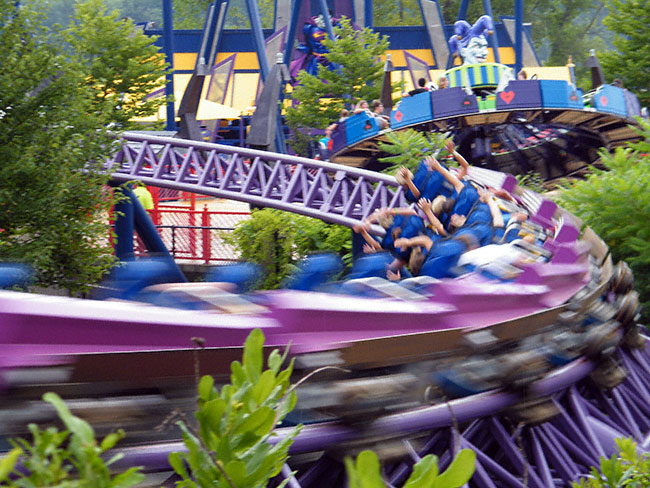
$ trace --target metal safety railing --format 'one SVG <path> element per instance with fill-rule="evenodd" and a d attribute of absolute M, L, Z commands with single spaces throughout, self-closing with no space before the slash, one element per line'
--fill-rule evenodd
<path fill-rule="evenodd" d="M 190 206 L 160 204 L 157 200 L 155 206 L 149 213 L 164 243 L 171 254 L 177 260 L 209 264 L 209 263 L 235 261 L 239 256 L 237 250 L 226 241 L 225 235 L 233 231 L 237 223 L 248 218 L 251 212 L 216 211 L 210 210 L 206 204 L 202 209 L 195 209 L 193 201 Z M 147 252 L 145 247 L 141 240 L 136 236 L 134 253 L 138 256 L 145 256 Z"/>

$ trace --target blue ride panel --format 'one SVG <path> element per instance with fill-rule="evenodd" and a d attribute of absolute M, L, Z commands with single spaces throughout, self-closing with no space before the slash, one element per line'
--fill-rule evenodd
<path fill-rule="evenodd" d="M 511 80 L 503 91 L 497 92 L 496 103 L 497 110 L 503 110 L 527 108 L 542 108 L 542 99 L 540 87 L 540 81 L 536 80 Z"/>
<path fill-rule="evenodd" d="M 636 95 L 625 89 L 623 90 L 626 104 L 627 117 L 641 116 L 641 108 L 640 103 Z"/>
<path fill-rule="evenodd" d="M 332 133 L 332 146 L 331 153 L 336 154 L 340 150 L 347 146 L 346 129 L 347 124 L 347 120 L 338 123 L 337 127 Z"/>
<path fill-rule="evenodd" d="M 601 112 L 606 112 L 622 116 L 626 116 L 626 102 L 623 88 L 616 87 L 609 85 L 602 85 L 593 96 L 592 101 L 592 107 Z"/>
<path fill-rule="evenodd" d="M 571 84 L 564 80 L 539 80 L 542 100 L 542 104 L 544 108 L 573 108 L 580 109 L 584 108 L 582 101 L 582 91 L 576 88 Z"/>
<path fill-rule="evenodd" d="M 476 95 L 472 94 L 467 94 L 463 88 L 459 87 L 454 87 L 441 90 L 437 90 L 431 93 L 431 98 L 434 118 L 441 118 L 473 113 L 477 113 L 479 109 Z"/>
<path fill-rule="evenodd" d="M 353 115 L 346 120 L 346 131 L 347 145 L 351 145 L 364 139 L 366 139 L 375 135 L 380 131 L 379 127 L 375 118 L 364 112 Z"/>
<path fill-rule="evenodd" d="M 423 92 L 415 95 L 402 98 L 398 106 L 392 112 L 390 118 L 390 124 L 391 128 L 396 129 L 407 126 L 430 120 L 433 118 L 432 109 L 431 92 Z"/>

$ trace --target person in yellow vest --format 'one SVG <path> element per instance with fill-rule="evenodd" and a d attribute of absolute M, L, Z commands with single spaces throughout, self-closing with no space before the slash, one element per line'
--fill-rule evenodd
<path fill-rule="evenodd" d="M 154 209 L 154 205 L 153 198 L 151 194 L 144 184 L 143 185 L 141 182 L 136 184 L 132 191 L 134 193 L 145 210 L 149 211 Z"/>

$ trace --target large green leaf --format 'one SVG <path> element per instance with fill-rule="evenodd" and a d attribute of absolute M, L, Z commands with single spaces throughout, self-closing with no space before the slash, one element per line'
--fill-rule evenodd
<path fill-rule="evenodd" d="M 439 472 L 438 467 L 438 458 L 434 455 L 427 455 L 418 462 L 414 467 L 411 475 L 403 487 L 404 488 L 428 488 L 437 486 L 436 481 Z"/>
<path fill-rule="evenodd" d="M 78 437 L 82 444 L 91 445 L 95 443 L 95 436 L 92 427 L 85 421 L 73 415 L 60 397 L 56 394 L 52 392 L 48 392 L 43 395 L 43 399 L 53 405 L 57 411 L 58 414 L 68 430 L 74 435 Z"/>
<path fill-rule="evenodd" d="M 0 481 L 5 480 L 13 470 L 16 464 L 19 457 L 23 452 L 22 448 L 15 447 L 5 456 L 0 459 Z"/>
<path fill-rule="evenodd" d="M 243 365 L 250 381 L 254 383 L 258 380 L 262 370 L 263 364 L 263 355 L 262 355 L 265 338 L 261 329 L 254 329 L 247 338 L 245 343 L 243 357 Z"/>
<path fill-rule="evenodd" d="M 469 449 L 464 449 L 459 452 L 450 465 L 444 472 L 440 474 L 437 480 L 436 487 L 441 488 L 457 488 L 467 483 L 472 477 L 474 473 L 476 465 L 476 453 Z"/>

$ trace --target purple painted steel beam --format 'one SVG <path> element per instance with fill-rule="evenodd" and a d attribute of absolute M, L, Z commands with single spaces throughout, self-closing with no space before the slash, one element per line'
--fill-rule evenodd
<path fill-rule="evenodd" d="M 489 421 L 490 430 L 500 448 L 514 468 L 523 475 L 526 462 L 521 453 L 519 447 L 507 432 L 497 417 L 492 416 Z M 544 488 L 544 484 L 535 471 L 532 466 L 529 466 L 528 471 L 530 486 L 536 486 Z"/>
<path fill-rule="evenodd" d="M 569 393 L 569 401 L 574 413 L 573 417 L 577 420 L 581 428 L 581 431 L 585 433 L 589 441 L 588 444 L 594 447 L 597 451 L 598 456 L 605 456 L 605 453 L 596 436 L 592 430 L 589 423 L 586 420 L 587 416 L 584 411 L 584 407 L 581 403 L 581 399 L 575 387 L 572 387 Z"/>
<path fill-rule="evenodd" d="M 103 165 L 114 180 L 122 182 L 138 179 L 150 185 L 226 198 L 297 213 L 348 226 L 356 225 L 378 208 L 385 206 L 395 207 L 406 204 L 403 192 L 393 177 L 366 170 L 298 157 L 229 146 L 133 133 L 123 133 L 120 150 Z M 384 230 L 375 225 L 372 229 L 375 234 L 382 234 Z"/>
<path fill-rule="evenodd" d="M 540 426 L 535 428 L 535 429 L 549 461 L 559 476 L 566 482 L 574 481 L 573 480 L 578 472 L 579 472 L 577 467 L 568 456 L 557 442 L 542 428 L 544 426 Z"/>

